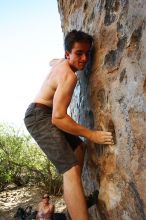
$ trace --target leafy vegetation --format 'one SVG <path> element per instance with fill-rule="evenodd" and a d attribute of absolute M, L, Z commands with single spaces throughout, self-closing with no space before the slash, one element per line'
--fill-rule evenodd
<path fill-rule="evenodd" d="M 0 190 L 2 190 L 9 184 L 14 183 L 18 186 L 23 186 L 29 183 L 32 184 L 38 184 L 45 188 L 49 193 L 54 195 L 62 193 L 62 177 L 57 174 L 55 168 L 51 162 L 50 162 L 45 155 L 29 135 L 24 134 L 21 130 L 18 130 L 9 125 L 4 124 L 0 124 Z"/>

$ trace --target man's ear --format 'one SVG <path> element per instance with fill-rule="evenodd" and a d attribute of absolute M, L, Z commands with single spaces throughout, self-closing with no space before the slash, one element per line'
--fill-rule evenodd
<path fill-rule="evenodd" d="M 70 59 L 70 52 L 69 51 L 65 51 L 65 57 L 66 59 Z"/>

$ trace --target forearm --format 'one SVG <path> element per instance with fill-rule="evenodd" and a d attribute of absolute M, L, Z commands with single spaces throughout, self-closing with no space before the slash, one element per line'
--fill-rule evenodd
<path fill-rule="evenodd" d="M 106 144 L 110 145 L 114 144 L 111 132 L 98 131 L 94 131 L 84 127 L 76 123 L 69 115 L 65 114 L 65 116 L 63 117 L 57 116 L 59 117 L 54 117 L 52 118 L 52 122 L 55 126 L 64 131 L 77 136 L 82 136 L 86 138 L 95 143 L 102 144 Z"/>
<path fill-rule="evenodd" d="M 90 136 L 92 131 L 90 129 L 86 128 L 85 127 L 78 124 L 68 115 L 66 113 L 65 117 L 61 118 L 53 118 L 52 121 L 53 124 L 60 129 L 64 131 L 72 134 L 78 136 L 82 136 L 87 138 L 90 139 Z"/>

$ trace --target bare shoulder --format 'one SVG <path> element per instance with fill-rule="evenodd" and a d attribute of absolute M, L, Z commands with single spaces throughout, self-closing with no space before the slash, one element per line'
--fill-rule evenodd
<path fill-rule="evenodd" d="M 64 61 L 63 57 L 62 59 L 52 59 L 49 63 L 50 66 L 53 67 L 60 63 Z"/>
<path fill-rule="evenodd" d="M 73 76 L 71 77 L 75 76 L 75 74 L 70 67 L 67 61 L 68 60 L 63 59 L 65 60 L 59 62 L 58 60 L 57 64 L 53 67 L 52 68 L 52 72 L 56 72 L 63 77 L 68 76 L 68 77 L 71 76 L 69 77 Z"/>
<path fill-rule="evenodd" d="M 74 82 L 75 81 L 76 83 L 77 79 L 76 74 L 73 72 L 68 63 L 65 59 L 64 61 L 63 61 L 59 63 L 58 64 L 54 70 L 55 71 L 57 72 L 59 77 L 58 76 L 59 81 L 70 81 Z"/>

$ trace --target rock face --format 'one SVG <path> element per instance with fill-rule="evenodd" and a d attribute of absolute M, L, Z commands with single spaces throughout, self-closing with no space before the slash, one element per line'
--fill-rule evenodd
<path fill-rule="evenodd" d="M 58 0 L 58 5 L 64 34 L 73 29 L 82 30 L 94 36 L 95 42 L 94 50 L 89 63 L 85 71 L 78 73 L 79 80 L 71 104 L 71 113 L 73 118 L 79 123 L 93 129 L 112 131 L 115 141 L 115 146 L 105 146 L 88 143 L 83 174 L 83 179 L 86 195 L 90 194 L 93 190 L 99 187 L 100 191 L 99 196 L 99 205 L 90 209 L 90 219 L 95 220 L 99 219 L 112 220 L 142 220 L 146 219 L 146 20 L 143 19 L 146 14 L 146 0 L 90 0 L 73 0 Z"/>

